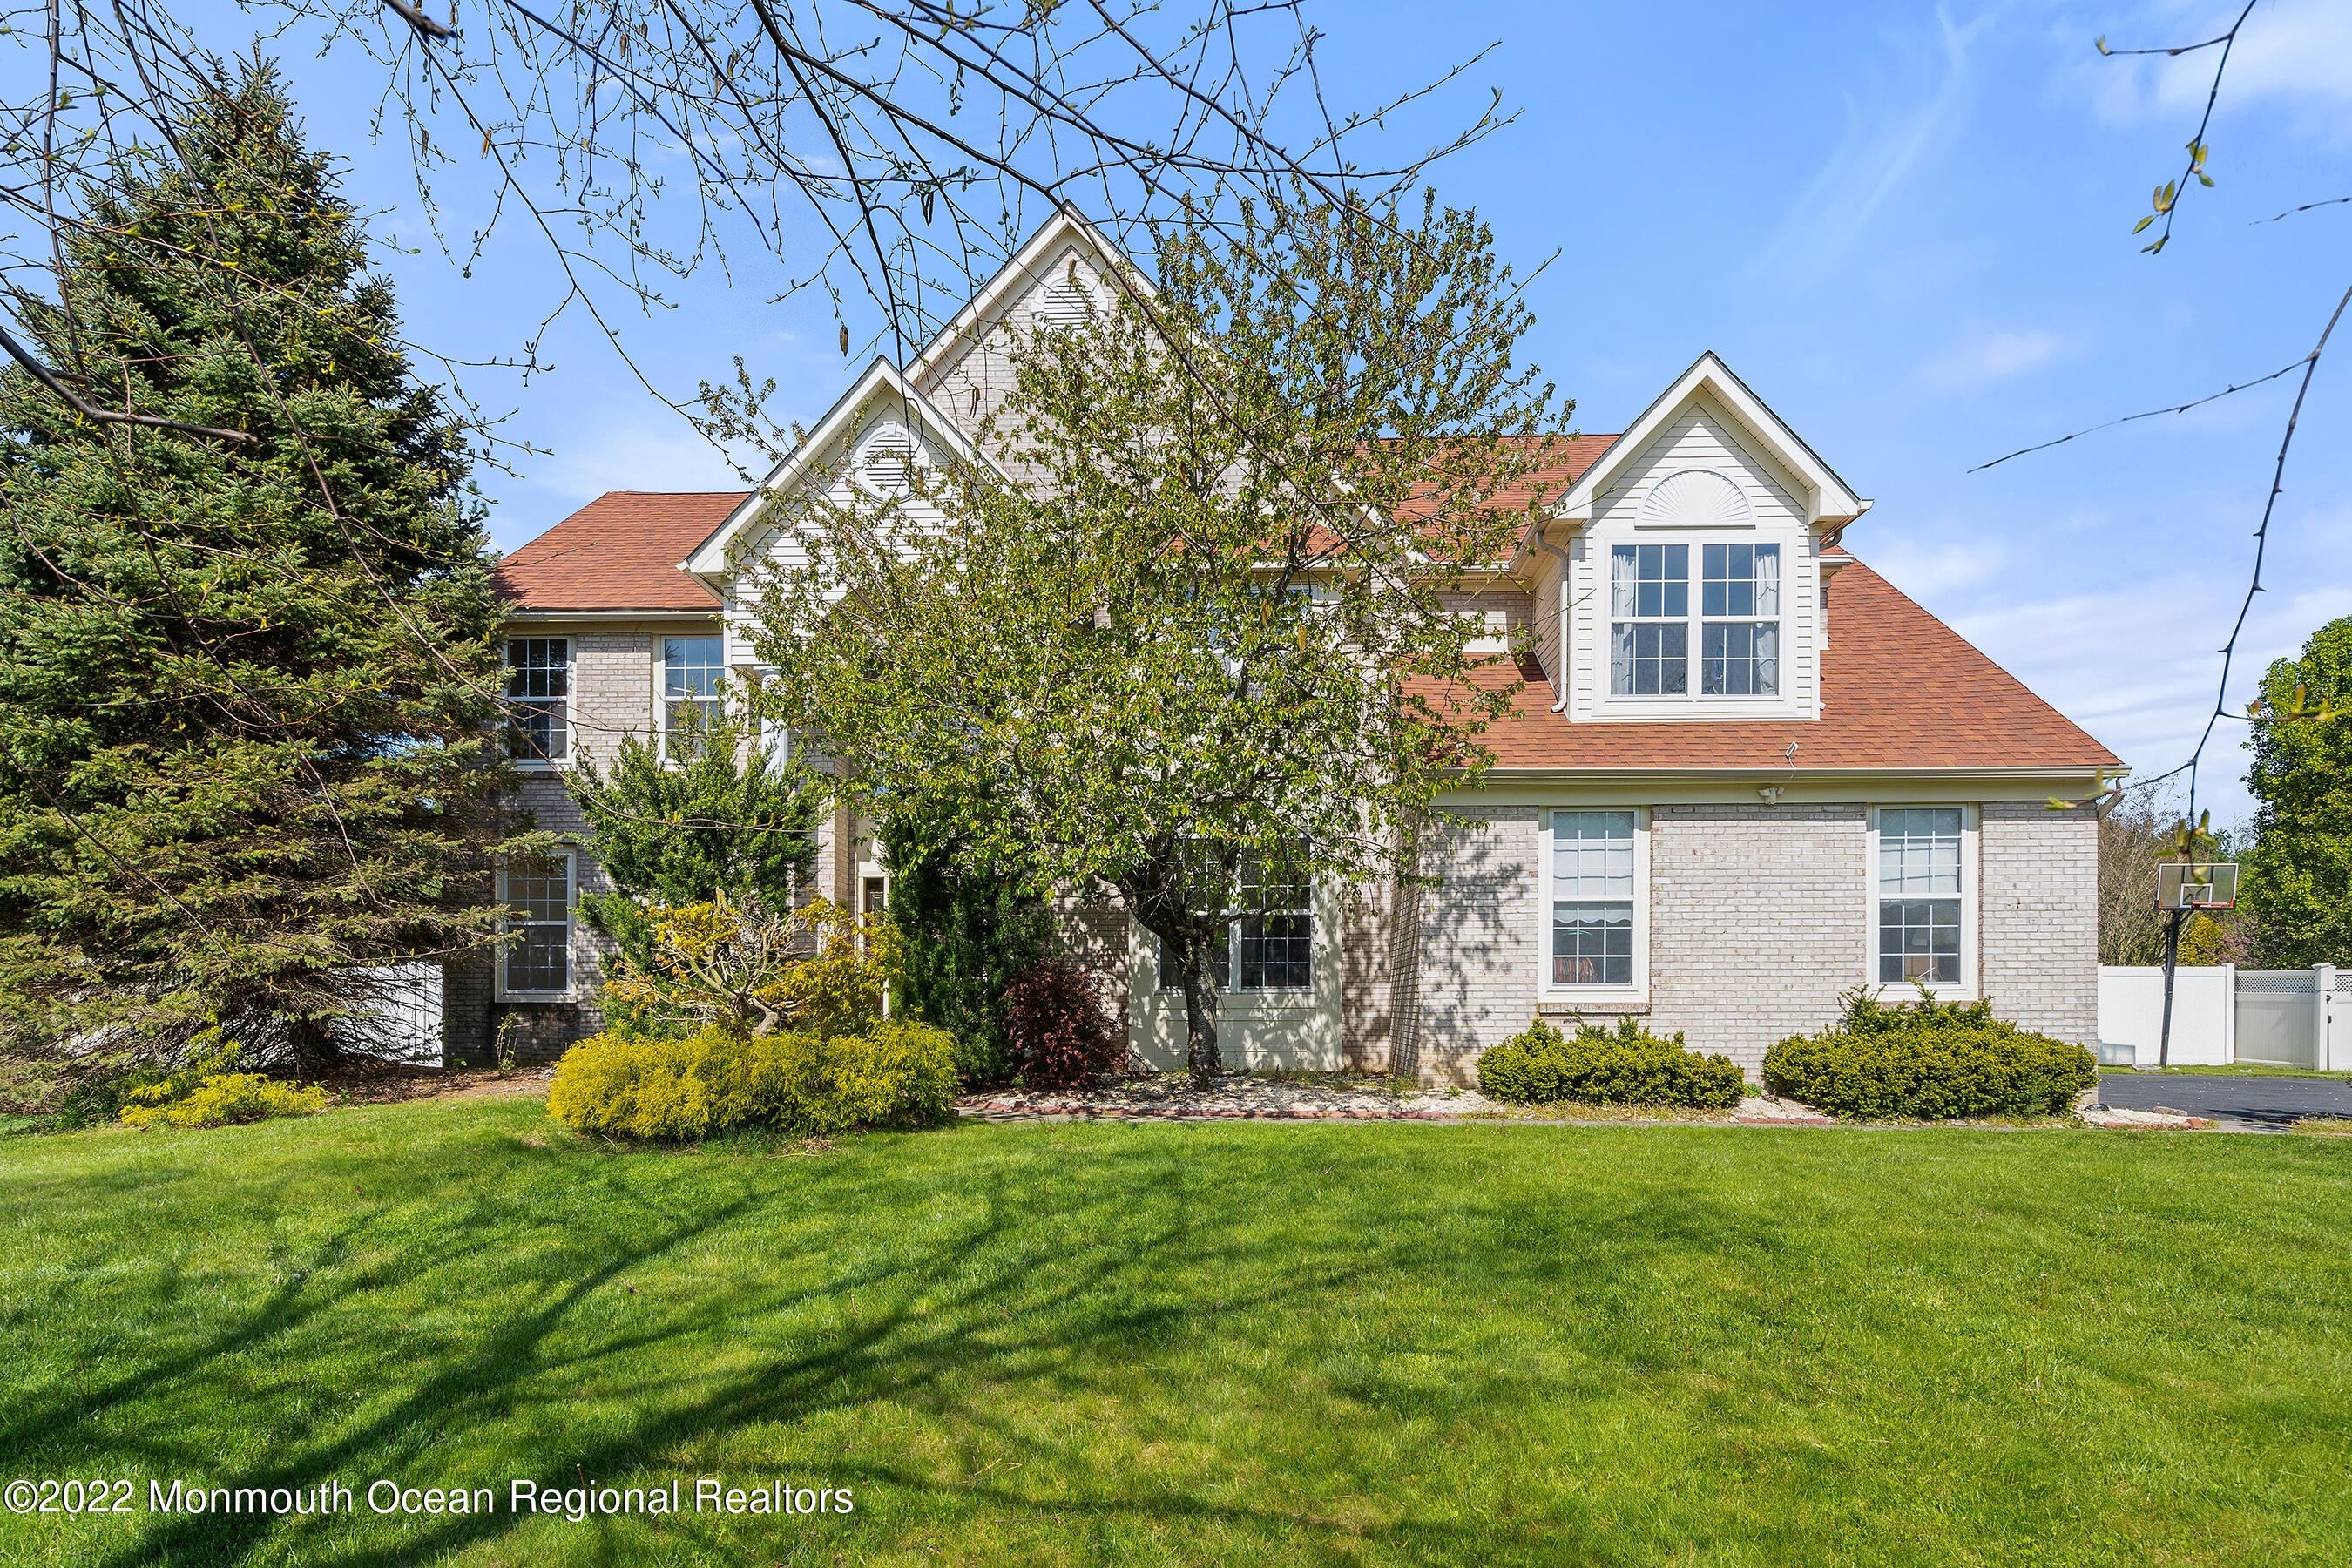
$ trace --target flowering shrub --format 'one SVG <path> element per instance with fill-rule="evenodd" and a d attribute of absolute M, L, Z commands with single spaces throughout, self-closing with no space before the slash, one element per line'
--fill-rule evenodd
<path fill-rule="evenodd" d="M 1014 1069 L 1022 1082 L 1033 1088 L 1070 1088 L 1123 1065 L 1126 1044 L 1107 1018 L 1094 978 L 1067 958 L 1047 957 L 1013 979 L 1006 988 L 1007 1030 Z"/>
<path fill-rule="evenodd" d="M 627 1031 L 685 1032 L 717 1026 L 760 1037 L 787 1026 L 825 1035 L 853 1031 L 882 1013 L 883 1000 L 902 969 L 902 946 L 896 926 L 880 912 L 861 918 L 823 898 L 782 914 L 721 899 L 652 910 L 651 962 L 618 961 L 617 976 L 604 986 L 605 1011 Z"/>
<path fill-rule="evenodd" d="M 1652 1034 L 1633 1017 L 1622 1017 L 1614 1032 L 1591 1023 L 1580 1024 L 1574 1037 L 1565 1037 L 1549 1023 L 1538 1017 L 1528 1030 L 1482 1053 L 1477 1065 L 1481 1090 L 1496 1100 L 1526 1102 L 1580 1100 L 1596 1103 L 1675 1104 L 1707 1109 L 1729 1109 L 1741 1102 L 1745 1080 L 1738 1067 L 1722 1055 L 1705 1056 L 1685 1049 L 1682 1033 L 1666 1041 Z"/>
<path fill-rule="evenodd" d="M 716 1025 L 682 1038 L 607 1033 L 575 1044 L 560 1061 L 550 1096 L 550 1114 L 575 1128 L 652 1139 L 693 1139 L 746 1125 L 772 1127 L 796 1136 L 812 1136 L 863 1126 L 915 1126 L 944 1120 L 958 1089 L 952 1040 L 945 1032 L 918 1022 L 876 1019 L 856 1035 L 783 1030 L 755 1037 Z"/>
<path fill-rule="evenodd" d="M 159 1123 L 182 1128 L 198 1128 L 254 1121 L 276 1116 L 308 1114 L 322 1110 L 331 1099 L 327 1090 L 318 1086 L 298 1086 L 273 1081 L 261 1074 L 227 1074 L 208 1075 L 183 1094 L 175 1094 L 173 1083 L 166 1081 L 132 1089 L 121 1114 L 122 1122 L 144 1129 Z"/>

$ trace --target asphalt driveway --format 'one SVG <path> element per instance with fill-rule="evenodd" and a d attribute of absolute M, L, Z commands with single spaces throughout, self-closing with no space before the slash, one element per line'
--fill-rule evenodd
<path fill-rule="evenodd" d="M 2352 1117 L 2352 1084 L 2342 1079 L 2157 1073 L 2103 1071 L 2099 1080 L 2100 1098 L 2107 1106 L 2145 1111 L 2161 1105 L 2225 1123 L 2277 1129 L 2302 1118 L 2318 1116 Z"/>

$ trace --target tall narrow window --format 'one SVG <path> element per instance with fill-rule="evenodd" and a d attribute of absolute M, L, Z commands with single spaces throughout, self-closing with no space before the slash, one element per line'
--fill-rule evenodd
<path fill-rule="evenodd" d="M 516 936 L 503 952 L 503 991 L 509 994 L 568 995 L 571 989 L 572 857 L 563 853 L 547 859 L 520 859 L 508 862 L 503 870 L 502 901 L 509 907 L 504 928 Z"/>
<path fill-rule="evenodd" d="M 666 637 L 664 647 L 664 695 L 663 721 L 665 754 L 676 761 L 689 755 L 718 714 L 723 653 L 721 637 Z"/>
<path fill-rule="evenodd" d="M 1551 979 L 1554 985 L 1631 985 L 1633 978 L 1634 814 L 1630 811 L 1555 811 L 1551 816 L 1553 905 Z"/>
<path fill-rule="evenodd" d="M 569 641 L 564 638 L 527 638 L 509 641 L 506 695 L 509 701 L 509 752 L 516 756 L 528 761 L 562 761 L 568 755 Z"/>
<path fill-rule="evenodd" d="M 1226 992 L 1308 991 L 1314 988 L 1314 924 L 1311 884 L 1286 870 L 1253 858 L 1242 864 L 1232 902 L 1207 964 L 1218 990 Z M 1172 949 L 1163 942 L 1159 944 L 1159 988 L 1167 991 L 1181 989 L 1181 975 Z"/>
<path fill-rule="evenodd" d="M 1612 618 L 1611 690 L 1613 695 L 1680 695 L 1687 690 L 1688 545 L 1616 545 L 1612 552 Z"/>
<path fill-rule="evenodd" d="M 1707 695 L 1776 695 L 1778 688 L 1778 616 L 1780 610 L 1780 556 L 1778 544 L 1706 544 L 1702 547 L 1702 693 Z"/>
<path fill-rule="evenodd" d="M 1879 899 L 1879 979 L 1881 983 L 1923 982 L 1932 984 L 1958 984 L 1961 978 L 1962 810 L 1957 807 L 1885 808 L 1878 813 Z"/>

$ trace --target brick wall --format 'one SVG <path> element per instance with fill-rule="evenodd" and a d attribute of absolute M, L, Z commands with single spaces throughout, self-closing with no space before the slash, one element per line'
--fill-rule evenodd
<path fill-rule="evenodd" d="M 1867 889 L 1867 813 L 1861 804 L 1755 805 L 1657 806 L 1651 815 L 1650 876 L 1651 1026 L 1664 1035 L 1684 1032 L 1691 1047 L 1728 1055 L 1754 1079 L 1770 1046 L 1790 1034 L 1819 1029 L 1838 1016 L 1837 994 L 1864 979 L 1873 939 Z"/>
<path fill-rule="evenodd" d="M 2052 811 L 2040 802 L 1988 803 L 1982 809 L 1980 920 L 1983 993 L 1993 999 L 2000 1016 L 2095 1051 L 2097 1040 L 2096 823 L 2088 810 Z"/>
<path fill-rule="evenodd" d="M 1633 1006 L 1659 1034 L 1684 1033 L 1692 1048 L 1728 1055 L 1754 1079 L 1775 1042 L 1834 1022 L 1840 995 L 1871 975 L 1875 937 L 1864 805 L 1758 805 L 1656 806 L 1649 837 L 1648 1002 Z M 1531 807 L 1486 807 L 1482 826 L 1432 832 L 1423 866 L 1444 883 L 1423 891 L 1412 1000 L 1422 1081 L 1469 1082 L 1476 1053 L 1523 1028 L 1540 1005 L 1569 1026 L 1568 1007 L 1538 995 L 1538 810 Z M 1976 875 L 1979 983 L 2003 1017 L 2075 1043 L 2093 1044 L 2096 1036 L 2095 826 L 2084 813 L 2052 813 L 2037 802 L 1985 805 Z M 1603 1018 L 1629 1009 L 1598 1003 L 1590 1011 Z"/>
<path fill-rule="evenodd" d="M 1537 974 L 1536 922 L 1537 807 L 1502 806 L 1483 810 L 1484 822 L 1474 826 L 1433 826 L 1424 839 L 1423 867 L 1444 879 L 1444 886 L 1422 890 L 1418 951 L 1417 1036 L 1420 1077 L 1424 1083 L 1469 1081 L 1474 1059 L 1482 1049 L 1525 1027 L 1534 1012 Z"/>

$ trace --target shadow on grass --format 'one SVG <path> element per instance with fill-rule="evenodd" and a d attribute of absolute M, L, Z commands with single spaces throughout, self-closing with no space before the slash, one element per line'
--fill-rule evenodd
<path fill-rule="evenodd" d="M 1671 1253 L 1777 1250 L 1776 1226 L 1691 1181 L 1633 1192 L 1551 1188 L 1537 1205 L 1466 1189 L 1444 1194 L 1445 1216 L 1349 1198 L 1342 1184 L 1268 1205 L 1297 1175 L 1297 1145 L 1222 1143 L 1213 1161 L 1166 1137 L 973 1144 L 950 1133 L 875 1140 L 852 1154 L 803 1163 L 457 1144 L 362 1181 L 378 1194 L 306 1247 L 273 1258 L 279 1279 L 235 1320 L 167 1356 L 35 1399 L 0 1418 L 0 1454 L 37 1454 L 52 1474 L 140 1463 L 161 1477 L 207 1475 L 220 1461 L 168 1435 L 121 1436 L 122 1422 L 158 1399 L 264 1402 L 271 1396 L 206 1382 L 224 1361 L 305 1350 L 326 1372 L 384 1359 L 383 1314 L 420 1293 L 461 1288 L 489 1256 L 508 1259 L 543 1287 L 533 1305 L 478 1327 L 458 1353 L 427 1362 L 366 1418 L 315 1438 L 298 1431 L 278 1461 L 215 1483 L 296 1492 L 384 1477 L 430 1486 L 434 1447 L 506 1435 L 516 1412 L 562 1415 L 563 1386 L 592 1376 L 625 1379 L 636 1395 L 625 1428 L 577 1443 L 533 1438 L 514 1451 L 510 1475 L 562 1485 L 567 1478 L 683 1474 L 677 1454 L 730 1435 L 890 1401 L 952 1419 L 1076 1492 L 1066 1511 L 1093 1524 L 1226 1531 L 1265 1547 L 1341 1562 L 1374 1542 L 1409 1561 L 1560 1560 L 1580 1555 L 1578 1531 L 1560 1521 L 1334 1521 L 1304 1496 L 1291 1507 L 1209 1502 L 1193 1478 L 1104 1468 L 1079 1436 L 1055 1441 L 995 1415 L 966 1392 L 973 1367 L 1038 1408 L 1109 1395 L 1152 1350 L 1217 1337 L 1223 1323 L 1351 1297 L 1401 1273 L 1460 1278 L 1465 1298 L 1495 1286 L 1574 1288 L 1580 1310 L 1605 1315 L 1615 1300 L 1654 1288 L 1656 1261 Z M 395 1543 L 370 1518 L 152 1517 L 97 1559 L 110 1565 L 289 1558 L 354 1567 L 423 1562 L 508 1534 L 532 1516 L 506 1512 L 505 1477 L 478 1478 L 499 1489 L 497 1513 L 412 1519 Z M 1435 1389 L 1369 1352 L 1335 1355 L 1324 1379 L 1335 1408 L 1386 1420 L 1507 1411 L 1526 1391 L 1465 1383 Z M 851 1457 L 832 1467 L 835 1483 L 929 1499 L 936 1530 L 1037 1506 L 1009 1485 L 959 1484 Z M 681 1269 L 699 1287 L 682 1303 L 635 1295 L 622 1326 L 589 1310 L 627 1277 Z M 729 1524 L 688 1513 L 667 1525 L 720 1558 L 742 1555 Z M 694 1276 L 694 1249 L 721 1243 L 759 1248 L 766 1266 Z M 757 1346 L 815 1308 L 837 1325 L 823 1345 Z M 978 1215 L 959 1224 L 913 1224 L 943 1181 Z M 187 1282 L 167 1268 L 123 1311 L 169 1310 Z M 1335 1478 L 1360 1497 L 1394 1492 L 1392 1474 Z M 278 1179 L 279 1203 L 315 1201 L 299 1167 Z M 311 1390 L 342 1421 L 363 1390 Z M 283 1432 L 286 1425 L 248 1407 L 248 1424 Z M 112 1176 L 81 1193 L 103 1205 Z M 1214 1292 L 1169 1288 L 1207 1277 Z"/>

